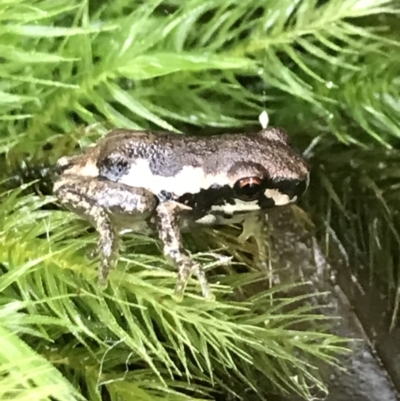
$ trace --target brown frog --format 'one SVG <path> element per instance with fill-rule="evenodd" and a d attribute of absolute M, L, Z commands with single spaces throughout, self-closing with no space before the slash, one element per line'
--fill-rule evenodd
<path fill-rule="evenodd" d="M 243 242 L 253 235 L 259 247 L 260 254 L 266 256 L 263 234 L 266 209 L 295 202 L 307 189 L 309 178 L 309 169 L 303 158 L 290 147 L 287 135 L 279 128 L 266 128 L 251 134 L 227 134 L 202 137 L 165 132 L 133 131 L 122 129 L 113 130 L 82 154 L 59 159 L 57 164 L 61 174 L 54 186 L 54 193 L 66 207 L 92 223 L 100 235 L 98 248 L 100 257 L 99 283 L 105 286 L 110 269 L 117 263 L 119 246 L 118 236 L 128 231 L 147 233 L 156 231 L 163 244 L 164 253 L 178 269 L 178 278 L 175 293 L 181 299 L 192 272 L 196 275 L 201 285 L 203 295 L 207 298 L 213 297 L 206 278 L 200 264 L 192 259 L 182 245 L 181 231 L 204 225 L 243 224 L 243 232 L 239 238 Z"/>

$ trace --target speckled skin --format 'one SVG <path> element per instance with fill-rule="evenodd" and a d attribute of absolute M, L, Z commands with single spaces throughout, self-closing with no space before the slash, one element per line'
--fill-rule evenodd
<path fill-rule="evenodd" d="M 176 175 L 183 167 L 189 165 L 203 168 L 206 173 L 212 173 L 225 171 L 227 175 L 235 163 L 237 169 L 245 170 L 250 168 L 261 171 L 272 179 L 300 179 L 308 174 L 308 168 L 302 157 L 290 147 L 287 136 L 281 129 L 269 128 L 258 133 L 250 134 L 227 134 L 205 137 L 186 135 L 181 135 L 165 132 L 133 131 L 118 129 L 112 131 L 99 141 L 98 146 L 89 149 L 84 155 L 75 157 L 74 163 L 81 165 L 90 160 L 98 165 L 100 174 L 113 180 L 124 173 L 137 158 L 149 159 L 151 171 L 155 174 L 167 177 Z M 234 170 L 228 174 L 234 175 Z"/>
<path fill-rule="evenodd" d="M 58 166 L 62 173 L 54 186 L 54 193 L 66 207 L 91 222 L 100 234 L 99 247 L 101 262 L 99 273 L 99 281 L 105 285 L 109 271 L 115 264 L 118 257 L 118 231 L 129 229 L 136 231 L 156 230 L 164 246 L 164 253 L 178 268 L 178 280 L 175 293 L 180 299 L 191 274 L 195 273 L 200 282 L 204 297 L 212 297 L 206 278 L 200 266 L 192 260 L 182 245 L 181 228 L 190 228 L 195 224 L 217 224 L 244 223 L 244 231 L 240 239 L 244 240 L 253 235 L 259 244 L 261 254 L 264 253 L 261 238 L 264 215 L 263 210 L 275 205 L 292 202 L 306 190 L 309 172 L 306 163 L 288 144 L 287 136 L 281 130 L 270 128 L 254 134 L 229 134 L 207 137 L 203 137 L 143 131 L 114 130 L 81 155 L 60 158 Z M 237 183 L 245 177 L 258 177 L 261 189 L 252 202 L 238 201 Z"/>

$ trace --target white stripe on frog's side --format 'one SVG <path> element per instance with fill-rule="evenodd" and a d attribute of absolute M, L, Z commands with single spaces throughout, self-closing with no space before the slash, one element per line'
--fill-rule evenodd
<path fill-rule="evenodd" d="M 144 159 L 138 159 L 131 166 L 127 174 L 123 175 L 118 181 L 128 186 L 144 188 L 155 194 L 165 191 L 173 193 L 177 196 L 181 196 L 186 193 L 196 193 L 203 189 L 207 189 L 214 185 L 219 185 L 223 186 L 232 184 L 225 173 L 215 174 L 205 174 L 203 169 L 199 167 L 185 166 L 174 176 L 168 177 L 155 174 L 151 172 L 149 161 Z"/>
<path fill-rule="evenodd" d="M 252 212 L 260 210 L 257 200 L 253 201 L 244 201 L 236 198 L 234 200 L 235 204 L 226 203 L 222 205 L 213 205 L 211 208 L 212 211 L 219 211 L 228 214 L 243 213 Z M 294 196 L 291 200 L 288 195 L 282 193 L 277 190 L 271 189 L 266 189 L 265 192 L 265 196 L 269 198 L 273 199 L 275 206 L 280 206 L 288 204 L 296 201 L 298 196 Z"/>

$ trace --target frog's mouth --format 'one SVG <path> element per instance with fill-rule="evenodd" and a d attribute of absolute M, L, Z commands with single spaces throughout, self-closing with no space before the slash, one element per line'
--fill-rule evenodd
<path fill-rule="evenodd" d="M 282 206 L 296 201 L 306 192 L 308 185 L 308 176 L 306 180 L 299 180 L 295 179 L 289 180 L 283 180 L 275 181 L 267 186 L 264 192 L 265 198 L 272 200 L 275 206 Z"/>
<path fill-rule="evenodd" d="M 187 193 L 176 200 L 192 208 L 194 212 L 200 215 L 204 215 L 209 213 L 228 216 L 259 211 L 296 202 L 299 197 L 306 191 L 308 184 L 307 180 L 285 180 L 273 181 L 266 178 L 261 184 L 258 192 L 251 198 L 241 196 L 234 189 L 228 185 L 222 186 L 215 186 L 205 189 L 193 194 Z"/>

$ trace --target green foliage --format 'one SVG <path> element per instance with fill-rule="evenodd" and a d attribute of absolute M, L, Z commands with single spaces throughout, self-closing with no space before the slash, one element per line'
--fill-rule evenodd
<path fill-rule="evenodd" d="M 264 104 L 272 113 L 279 110 L 276 121 L 295 119 L 301 130 L 321 130 L 322 120 L 326 130 L 333 131 L 342 141 L 355 141 L 354 137 L 343 132 L 349 123 L 366 129 L 375 139 L 385 140 L 391 135 L 397 135 L 395 102 L 389 98 L 397 89 L 397 43 L 388 35 L 376 36 L 377 26 L 370 28 L 353 25 L 350 19 L 379 14 L 391 13 L 395 11 L 392 1 L 330 0 L 321 5 L 314 1 L 250 1 L 194 0 L 183 2 L 142 1 L 96 2 L 63 0 L 34 2 L 12 1 L 3 3 L 3 25 L 0 31 L 4 62 L 0 69 L 3 80 L 1 101 L 3 106 L 2 131 L 8 133 L 2 141 L 0 150 L 6 151 L 16 145 L 29 152 L 41 142 L 61 133 L 74 131 L 77 123 L 87 125 L 100 123 L 99 130 L 103 134 L 105 121 L 114 126 L 133 128 L 154 126 L 173 131 L 181 124 L 224 127 L 240 126 L 253 120 Z M 371 82 L 369 86 L 364 85 L 366 76 Z M 251 83 L 242 85 L 241 81 L 250 79 Z"/>
<path fill-rule="evenodd" d="M 26 356 L 27 345 L 14 337 L 18 333 L 35 346 L 38 352 L 59 367 L 75 386 L 83 388 L 88 399 L 101 400 L 102 385 L 119 400 L 127 391 L 145 399 L 153 399 L 154 392 L 164 399 L 168 393 L 175 394 L 171 399 L 179 399 L 184 396 L 174 392 L 187 388 L 198 395 L 192 399 L 198 399 L 202 393 L 211 391 L 213 382 L 225 388 L 223 378 L 230 374 L 230 382 L 240 381 L 257 391 L 257 383 L 261 375 L 283 390 L 289 388 L 305 395 L 308 391 L 306 383 L 310 381 L 322 386 L 316 379 L 318 373 L 309 360 L 310 355 L 335 362 L 334 353 L 342 351 L 340 339 L 330 335 L 295 329 L 297 322 L 324 320 L 307 307 L 298 310 L 293 314 L 285 314 L 282 309 L 304 298 L 281 299 L 274 295 L 286 288 L 277 286 L 259 293 L 245 302 L 235 302 L 221 295 L 261 279 L 259 273 L 229 275 L 216 289 L 222 300 L 215 302 L 207 302 L 190 289 L 183 303 L 176 303 L 172 297 L 176 278 L 175 273 L 162 268 L 165 263 L 160 257 L 136 251 L 150 240 L 135 238 L 119 267 L 111 276 L 109 290 L 102 294 L 94 281 L 95 267 L 88 269 L 85 253 L 78 250 L 95 240 L 94 235 L 84 235 L 85 226 L 72 217 L 67 220 L 64 212 L 56 212 L 42 209 L 54 199 L 19 195 L 19 191 L 12 191 L 4 198 L 0 211 L 5 226 L 0 238 L 3 244 L 1 258 L 5 271 L 0 280 L 3 304 L 2 312 L 4 329 L 16 334 L 2 337 L 7 343 L 5 358 L 9 358 L 11 344 L 19 354 Z M 35 383 L 43 392 L 40 399 L 46 399 L 47 375 L 64 391 L 54 393 L 57 399 L 63 400 L 75 396 L 73 391 L 64 395 L 68 384 L 52 372 L 51 365 L 45 365 L 46 370 Z M 44 362 L 37 355 L 34 366 L 26 364 L 27 376 L 40 373 Z M 189 385 L 186 380 L 199 384 Z M 10 385 L 7 392 L 15 391 Z"/>
<path fill-rule="evenodd" d="M 0 78 L 1 129 L 0 148 L 5 187 L 19 178 L 14 174 L 52 163 L 62 154 L 71 153 L 76 145 L 87 146 L 111 126 L 182 131 L 204 127 L 230 129 L 253 125 L 261 110 L 267 108 L 273 124 L 285 127 L 307 143 L 318 135 L 334 134 L 338 141 L 362 147 L 395 146 L 399 132 L 398 27 L 397 2 L 386 0 L 262 0 L 189 0 L 185 1 L 93 0 L 4 0 L 0 2 Z M 234 393 L 245 388 L 261 392 L 265 383 L 278 390 L 296 392 L 309 399 L 311 386 L 324 387 L 319 378 L 316 360 L 335 363 L 335 353 L 342 351 L 340 339 L 320 331 L 319 316 L 308 306 L 286 313 L 285 308 L 298 302 L 298 298 L 280 298 L 280 286 L 264 289 L 244 302 L 233 301 L 233 294 L 248 284 L 260 280 L 259 274 L 248 273 L 214 276 L 217 301 L 211 304 L 200 298 L 193 282 L 189 285 L 187 298 L 179 305 L 170 298 L 176 280 L 151 238 L 129 237 L 117 270 L 112 273 L 108 290 L 104 294 L 95 285 L 96 264 L 84 257 L 97 238 L 85 225 L 67 212 L 52 210 L 53 197 L 33 194 L 32 185 L 1 193 L 0 216 L 0 261 L 3 273 L 0 279 L 0 328 L 3 345 L 0 360 L 1 399 L 74 400 L 197 400 L 214 398 L 216 389 Z M 391 184 L 392 203 L 372 189 L 374 180 L 367 182 L 379 203 L 376 218 L 390 223 L 396 197 L 396 186 Z M 337 182 L 347 173 L 345 163 L 340 166 Z M 299 330 L 296 323 L 309 322 L 309 331 Z M 317 213 L 327 215 L 326 206 L 322 201 Z M 203 253 L 195 256 L 213 265 Z M 346 218 L 346 207 L 343 203 L 340 216 Z M 45 143 L 54 146 L 48 153 Z M 370 236 L 383 236 L 375 230 Z"/>

